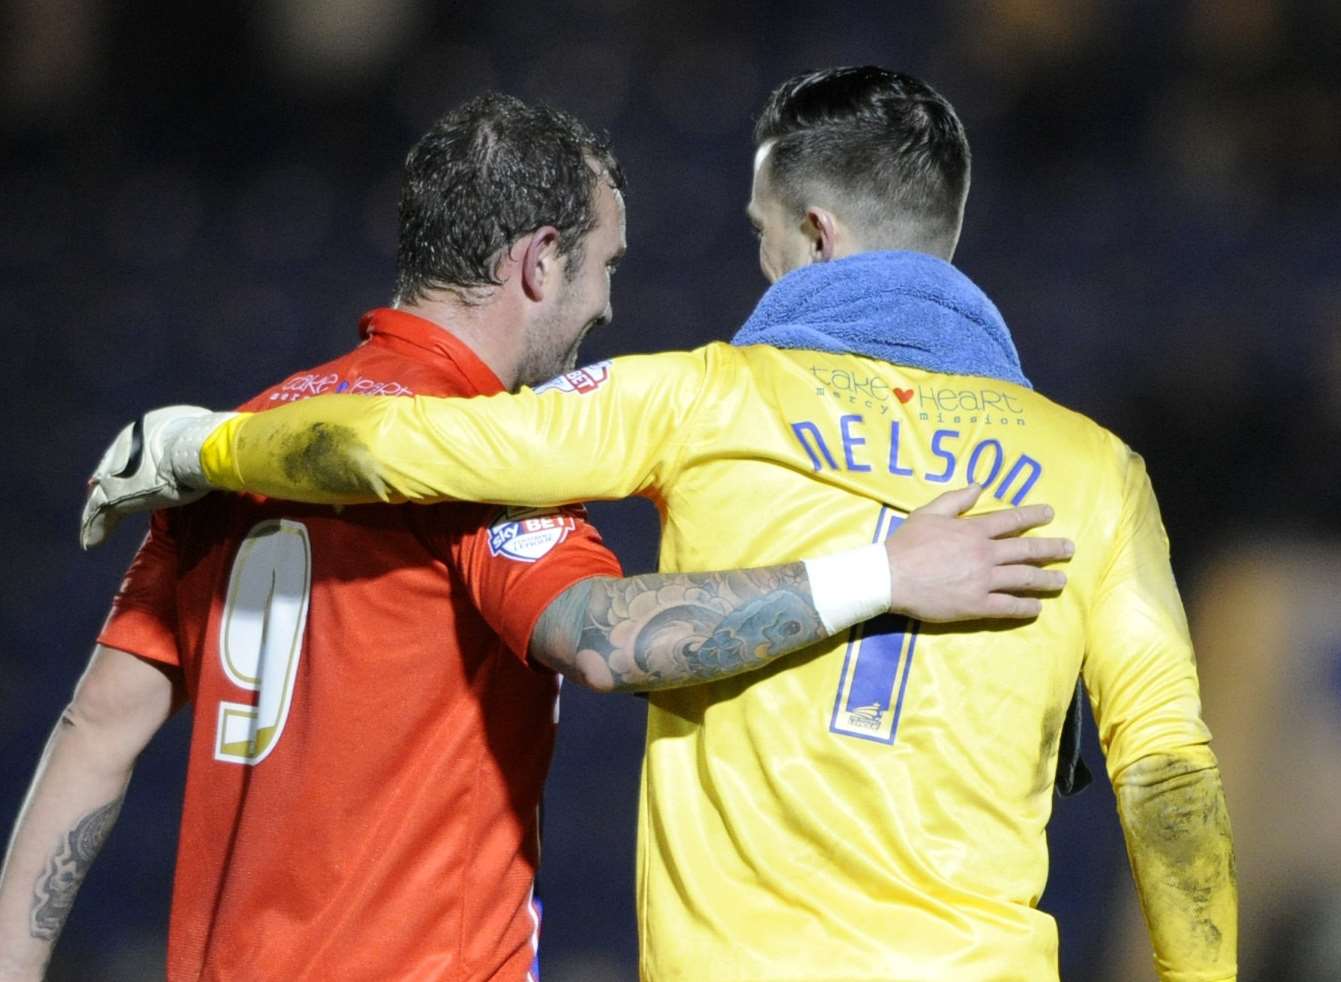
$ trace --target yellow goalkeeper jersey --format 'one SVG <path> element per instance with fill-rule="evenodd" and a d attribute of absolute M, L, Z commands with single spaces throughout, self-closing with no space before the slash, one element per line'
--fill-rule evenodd
<path fill-rule="evenodd" d="M 857 356 L 714 343 L 694 351 L 622 358 L 581 369 L 533 391 L 468 400 L 319 398 L 228 423 L 210 438 L 201 458 L 217 485 L 310 500 L 351 500 L 349 481 L 388 500 L 464 499 L 533 506 L 644 494 L 660 510 L 662 571 L 700 571 L 773 564 L 847 549 L 885 537 L 909 511 L 970 479 L 986 486 L 978 510 L 1045 501 L 1057 510 L 1048 532 L 1076 540 L 1068 588 L 1030 624 L 929 625 L 887 615 L 758 672 L 651 696 L 641 793 L 637 902 L 643 978 L 692 982 L 912 980 L 1046 980 L 1058 977 L 1054 920 L 1036 908 L 1048 874 L 1046 841 L 1060 728 L 1079 673 L 1084 675 L 1113 781 L 1143 755 L 1174 751 L 1213 762 L 1200 712 L 1195 666 L 1158 509 L 1141 460 L 1111 433 L 1029 389 L 991 379 L 930 373 Z"/>

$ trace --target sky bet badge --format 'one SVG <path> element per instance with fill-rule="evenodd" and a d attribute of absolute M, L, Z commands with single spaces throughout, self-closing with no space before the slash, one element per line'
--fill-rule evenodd
<path fill-rule="evenodd" d="M 613 365 L 611 361 L 606 360 L 565 373 L 535 388 L 534 393 L 539 394 L 555 390 L 568 393 L 583 394 L 596 390 L 609 379 Z"/>
<path fill-rule="evenodd" d="M 576 529 L 576 521 L 572 516 L 562 511 L 539 509 L 523 509 L 513 508 L 503 512 L 489 530 L 489 548 L 492 555 L 528 563 L 537 561 L 548 553 Z"/>

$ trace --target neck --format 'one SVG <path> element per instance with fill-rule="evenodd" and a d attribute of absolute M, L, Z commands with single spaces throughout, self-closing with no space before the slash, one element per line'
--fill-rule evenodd
<path fill-rule="evenodd" d="M 494 290 L 482 296 L 477 294 L 478 302 L 466 303 L 451 294 L 438 293 L 414 302 L 394 304 L 396 308 L 431 322 L 463 343 L 489 367 L 508 391 L 516 389 L 522 357 L 522 333 L 519 328 L 520 312 L 510 309 L 512 305 L 507 291 Z"/>
<path fill-rule="evenodd" d="M 948 262 L 952 261 L 956 240 L 934 240 L 918 235 L 890 235 L 877 240 L 860 239 L 849 234 L 835 239 L 832 259 L 839 259 L 868 252 L 885 251 L 901 251 L 923 253 Z"/>

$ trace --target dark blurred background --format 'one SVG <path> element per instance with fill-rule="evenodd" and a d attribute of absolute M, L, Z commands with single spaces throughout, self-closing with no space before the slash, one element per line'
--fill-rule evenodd
<path fill-rule="evenodd" d="M 876 62 L 927 78 L 956 104 L 975 150 L 973 189 L 957 263 L 998 302 L 1037 387 L 1116 431 L 1148 458 L 1200 647 L 1207 718 L 1216 735 L 1238 834 L 1244 909 L 1243 979 L 1341 978 L 1341 523 L 1338 496 L 1341 397 L 1341 5 L 1321 0 L 816 4 L 808 0 L 737 0 L 733 4 L 591 0 L 539 4 L 358 0 L 187 3 L 0 0 L 0 305 L 5 321 L 5 578 L 0 620 L 0 828 L 7 832 L 50 726 L 68 698 L 138 534 L 128 530 L 95 555 L 78 552 L 75 528 L 83 481 L 109 437 L 138 409 L 176 401 L 229 407 L 293 370 L 349 348 L 360 312 L 387 301 L 392 281 L 398 165 L 436 115 L 490 87 L 564 107 L 610 132 L 629 176 L 629 255 L 615 284 L 616 323 L 588 341 L 587 358 L 696 345 L 730 334 L 764 287 L 743 213 L 750 176 L 752 115 L 772 85 L 803 68 Z M 644 707 L 632 698 L 591 696 L 570 685 L 547 799 L 542 957 L 547 982 L 603 982 L 637 977 L 632 896 L 634 821 Z M 176 719 L 143 758 L 119 824 L 71 915 L 50 978 L 119 981 L 160 977 L 187 729 Z M 1051 880 L 1042 904 L 1059 918 L 1066 980 L 1152 978 L 1107 784 L 1056 807 Z M 596 521 L 632 573 L 654 567 L 655 513 L 635 503 L 594 508 Z"/>

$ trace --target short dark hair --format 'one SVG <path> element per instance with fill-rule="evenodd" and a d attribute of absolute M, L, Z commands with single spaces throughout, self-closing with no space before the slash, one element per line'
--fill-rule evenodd
<path fill-rule="evenodd" d="M 395 299 L 397 303 L 418 301 L 435 289 L 456 290 L 466 297 L 471 289 L 498 284 L 496 269 L 499 253 L 520 236 L 549 224 L 558 229 L 560 254 L 569 256 L 569 276 L 582 264 L 582 237 L 596 225 L 596 190 L 602 179 L 622 191 L 624 176 L 607 143 L 570 114 L 545 106 L 531 105 L 508 95 L 490 93 L 475 97 L 437 121 L 409 152 L 403 170 Z"/>
<path fill-rule="evenodd" d="M 970 170 L 970 152 L 966 133 L 951 104 L 929 85 L 913 77 L 872 65 L 807 72 L 790 78 L 772 92 L 754 128 L 755 147 L 775 139 L 769 158 L 771 178 L 784 205 L 800 210 L 817 190 L 837 194 L 855 210 L 848 218 L 859 223 L 876 238 L 895 232 L 898 239 L 917 238 L 933 244 L 948 239 L 950 250 L 958 233 Z"/>

